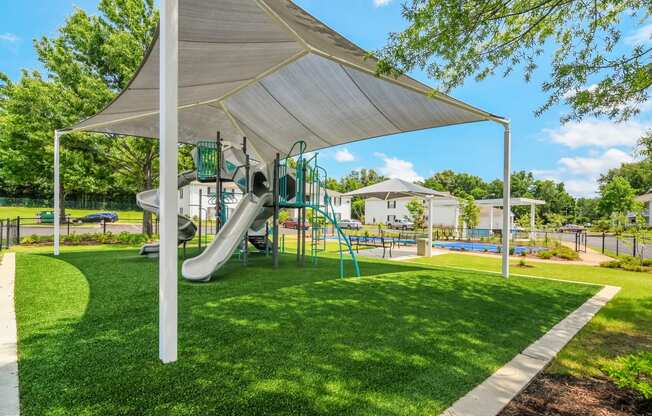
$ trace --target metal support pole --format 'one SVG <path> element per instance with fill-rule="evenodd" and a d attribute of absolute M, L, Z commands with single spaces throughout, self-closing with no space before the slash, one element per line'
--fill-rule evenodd
<path fill-rule="evenodd" d="M 246 187 L 245 187 L 247 195 L 251 193 L 250 178 L 250 157 L 247 151 L 247 138 L 243 137 L 242 149 L 245 155 L 245 179 Z M 248 260 L 248 228 L 245 232 L 243 242 L 243 262 L 246 267 Z"/>
<path fill-rule="evenodd" d="M 504 131 L 504 145 L 503 176 L 503 213 L 502 236 L 502 274 L 504 278 L 509 278 L 510 232 L 511 192 L 510 174 L 511 168 L 511 133 L 510 122 L 508 121 L 503 123 Z"/>
<path fill-rule="evenodd" d="M 433 243 L 432 239 L 433 217 L 433 197 L 429 195 L 426 199 L 428 206 L 428 219 L 427 242 L 427 246 L 425 252 L 425 256 L 429 259 L 432 255 L 432 247 Z"/>
<path fill-rule="evenodd" d="M 218 131 L 216 135 L 216 151 L 215 155 L 216 157 L 215 164 L 216 168 L 215 172 L 216 182 L 216 211 L 216 235 L 219 230 L 223 224 L 221 224 L 222 212 L 222 185 L 221 178 L 222 148 L 221 133 Z"/>
<path fill-rule="evenodd" d="M 200 187 L 199 192 L 199 208 L 198 235 L 198 248 L 201 252 L 202 242 L 202 197 L 203 199 L 202 192 L 203 191 Z"/>
<path fill-rule="evenodd" d="M 178 287 L 177 283 L 178 255 L 177 249 L 178 233 L 177 216 L 178 134 L 178 0 L 161 0 L 160 9 L 159 41 L 160 45 L 159 75 L 160 79 L 159 102 L 160 114 L 159 131 L 160 143 L 160 243 L 159 268 L 159 357 L 164 364 L 177 361 L 178 337 Z"/>
<path fill-rule="evenodd" d="M 58 256 L 60 252 L 60 228 L 59 230 L 61 204 L 60 197 L 60 132 L 55 130 L 54 135 L 54 207 L 54 255 Z"/>
<path fill-rule="evenodd" d="M 605 238 L 606 236 L 604 231 L 603 230 L 602 237 L 602 247 L 601 251 L 603 255 L 605 252 Z"/>
<path fill-rule="evenodd" d="M 273 264 L 274 268 L 278 268 L 279 240 L 279 217 L 280 211 L 279 174 L 280 154 L 276 153 L 273 172 L 273 196 L 274 202 L 273 225 Z"/>

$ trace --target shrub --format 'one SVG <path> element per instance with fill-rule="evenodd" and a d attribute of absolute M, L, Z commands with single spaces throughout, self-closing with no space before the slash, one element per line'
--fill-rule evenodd
<path fill-rule="evenodd" d="M 553 255 L 552 251 L 548 250 L 544 250 L 537 253 L 537 257 L 541 258 L 542 259 L 550 259 L 554 256 Z"/>
<path fill-rule="evenodd" d="M 601 267 L 615 268 L 619 268 L 627 271 L 638 272 L 652 272 L 652 268 L 650 259 L 641 259 L 637 257 L 629 256 L 623 256 L 615 260 L 612 260 L 607 262 L 601 263 Z"/>
<path fill-rule="evenodd" d="M 600 263 L 601 268 L 602 267 L 609 268 L 619 268 L 620 266 L 620 261 L 618 260 L 610 260 L 612 261 L 608 261 Z"/>
<path fill-rule="evenodd" d="M 572 249 L 568 247 L 561 245 L 559 247 L 555 248 L 554 253 L 554 255 L 560 258 L 567 260 L 578 260 L 580 257 L 578 253 Z"/>
<path fill-rule="evenodd" d="M 604 369 L 606 373 L 614 382 L 619 388 L 630 388 L 635 390 L 641 394 L 647 400 L 652 399 L 652 352 L 648 352 L 620 357 L 612 364 L 607 365 Z"/>

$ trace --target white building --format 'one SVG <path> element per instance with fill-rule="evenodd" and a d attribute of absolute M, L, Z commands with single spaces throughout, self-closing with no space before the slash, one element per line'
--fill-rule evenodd
<path fill-rule="evenodd" d="M 462 207 L 462 201 L 446 192 L 433 191 L 420 185 L 414 184 L 395 178 L 348 193 L 351 195 L 360 194 L 365 196 L 365 224 L 386 224 L 391 222 L 395 219 L 405 218 L 410 219 L 410 214 L 407 205 L 415 198 L 425 204 L 424 195 L 431 195 L 433 204 L 433 226 L 438 227 L 459 227 Z M 492 231 L 502 229 L 502 199 L 475 200 L 480 210 L 479 224 L 475 229 L 486 230 L 489 235 Z M 511 198 L 511 206 L 530 206 L 530 229 L 535 229 L 536 205 L 543 205 L 545 201 L 528 198 Z M 513 229 L 513 213 L 510 213 L 510 228 Z M 401 195 L 390 199 L 390 195 Z M 428 221 L 427 210 L 425 220 Z"/>
<path fill-rule="evenodd" d="M 652 227 L 652 188 L 646 194 L 640 195 L 635 199 L 645 204 L 645 208 L 642 214 L 647 220 L 649 226 Z"/>
<path fill-rule="evenodd" d="M 385 200 L 370 198 L 365 200 L 365 224 L 387 224 L 397 218 L 405 218 L 410 219 L 410 214 L 407 208 L 408 203 L 416 197 L 404 197 L 399 199 Z M 433 223 L 435 227 L 441 227 L 445 228 L 454 227 L 459 227 L 459 219 L 461 208 L 461 204 L 459 200 L 451 195 L 444 197 L 437 197 L 433 198 Z M 480 220 L 477 228 L 498 230 L 502 228 L 502 209 L 495 206 L 487 204 L 482 200 L 476 201 L 480 209 Z M 427 211 L 424 220 L 428 220 Z"/>
<path fill-rule="evenodd" d="M 215 194 L 216 188 L 214 183 L 203 183 L 194 181 L 178 191 L 179 203 L 179 214 L 187 216 L 193 219 L 199 219 L 200 207 L 202 214 L 201 219 L 209 218 L 215 219 L 216 207 Z M 227 218 L 229 217 L 242 197 L 242 193 L 238 187 L 232 182 L 223 182 L 223 189 L 227 211 Z M 201 195 L 201 205 L 200 202 L 200 193 Z"/>
<path fill-rule="evenodd" d="M 200 193 L 201 195 L 201 203 L 202 219 L 207 218 L 214 219 L 216 210 L 215 195 L 215 183 L 202 183 L 195 181 L 178 190 L 179 204 L 179 214 L 187 216 L 193 219 L 198 219 L 200 210 Z M 334 212 L 337 220 L 346 219 L 351 219 L 351 198 L 344 195 L 336 191 L 328 190 L 328 193 L 332 200 Z M 235 209 L 242 196 L 241 190 L 232 182 L 223 182 L 223 192 L 225 197 L 228 219 Z M 297 210 L 293 208 L 290 212 L 290 217 L 297 218 Z"/>
<path fill-rule="evenodd" d="M 335 216 L 338 221 L 344 219 L 351 219 L 351 197 L 345 195 L 339 192 L 332 190 L 328 189 L 327 192 L 331 198 L 332 202 L 332 206 Z M 290 218 L 295 219 L 298 217 L 298 209 L 290 209 Z M 320 197 L 320 201 L 324 201 L 324 193 L 322 188 L 322 194 Z M 310 197 L 309 192 L 306 196 L 306 200 Z"/>

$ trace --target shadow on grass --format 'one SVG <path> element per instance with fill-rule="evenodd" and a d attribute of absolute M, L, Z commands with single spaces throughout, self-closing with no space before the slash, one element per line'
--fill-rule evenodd
<path fill-rule="evenodd" d="M 364 279 L 338 279 L 338 260 L 321 257 L 316 265 L 297 266 L 293 256 L 282 256 L 280 268 L 273 271 L 270 258 L 252 257 L 247 268 L 232 260 L 210 284 L 181 283 L 179 291 L 179 362 L 163 366 L 157 360 L 157 262 L 139 257 L 134 251 L 67 253 L 58 258 L 32 255 L 19 269 L 20 296 L 37 296 L 42 279 L 58 279 L 57 268 L 73 269 L 77 275 L 57 284 L 63 296 L 72 296 L 77 286 L 89 285 L 88 298 L 52 321 L 25 318 L 37 307 L 23 300 L 19 309 L 22 412 L 27 415 L 57 414 L 140 415 L 386 414 L 390 415 L 437 414 L 510 359 L 595 292 L 594 288 L 531 280 L 506 281 L 476 273 L 421 268 L 413 264 L 361 262 Z M 34 273 L 39 267 L 52 273 Z"/>

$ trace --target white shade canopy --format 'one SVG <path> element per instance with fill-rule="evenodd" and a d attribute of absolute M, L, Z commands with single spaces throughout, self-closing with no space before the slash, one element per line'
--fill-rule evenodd
<path fill-rule="evenodd" d="M 488 120 L 502 120 L 496 116 L 439 93 L 407 76 L 392 78 L 375 76 L 375 59 L 368 58 L 366 53 L 288 0 L 182 0 L 179 6 L 179 142 L 191 143 L 214 139 L 218 130 L 224 140 L 239 143 L 245 135 L 260 158 L 271 160 L 276 153 L 286 154 L 295 141 L 304 140 L 309 151 L 374 137 L 441 126 Z M 159 130 L 159 39 L 157 35 L 140 68 L 125 90 L 100 113 L 68 129 L 157 138 Z"/>
<path fill-rule="evenodd" d="M 434 197 L 451 198 L 450 193 L 437 191 L 397 178 L 393 178 L 388 180 L 352 191 L 344 195 L 347 196 L 356 196 L 364 198 L 375 198 L 388 200 L 405 197 L 425 197 L 430 196 Z"/>

